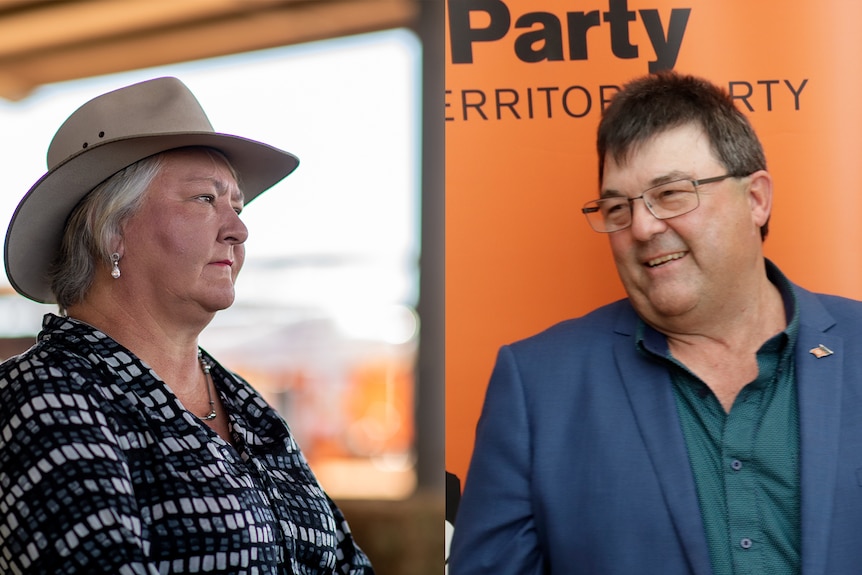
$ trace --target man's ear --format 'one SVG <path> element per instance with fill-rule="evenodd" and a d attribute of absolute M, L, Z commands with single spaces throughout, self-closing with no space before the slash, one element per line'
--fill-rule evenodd
<path fill-rule="evenodd" d="M 765 170 L 760 170 L 748 176 L 749 180 L 748 193 L 752 216 L 753 221 L 758 228 L 762 227 L 769 219 L 771 213 L 772 203 L 773 182 L 770 174 Z"/>

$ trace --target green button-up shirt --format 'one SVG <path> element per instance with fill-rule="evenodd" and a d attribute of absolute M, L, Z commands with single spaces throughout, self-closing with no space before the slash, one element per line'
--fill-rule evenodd
<path fill-rule="evenodd" d="M 756 354 L 759 370 L 756 379 L 743 387 L 728 414 L 707 385 L 672 356 L 665 337 L 645 324 L 641 325 L 637 339 L 639 349 L 666 362 L 670 371 L 677 408 L 695 480 L 714 575 L 796 575 L 800 573 L 800 530 L 799 424 L 794 359 L 799 321 L 795 297 L 787 279 L 776 270 L 769 276 L 781 292 L 788 320 L 787 328 L 763 344 Z"/>

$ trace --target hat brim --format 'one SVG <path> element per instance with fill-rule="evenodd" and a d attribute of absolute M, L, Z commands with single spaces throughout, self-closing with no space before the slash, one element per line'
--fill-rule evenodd
<path fill-rule="evenodd" d="M 41 303 L 56 303 L 48 277 L 49 270 L 59 250 L 66 222 L 74 207 L 93 189 L 116 172 L 144 158 L 176 148 L 195 146 L 211 147 L 224 153 L 237 173 L 246 204 L 291 173 L 298 166 L 299 160 L 289 153 L 263 143 L 236 136 L 211 132 L 190 133 L 186 132 L 120 138 L 92 146 L 70 157 L 50 170 L 28 191 L 14 212 L 6 236 L 4 258 L 7 276 L 14 289 L 24 296 Z"/>

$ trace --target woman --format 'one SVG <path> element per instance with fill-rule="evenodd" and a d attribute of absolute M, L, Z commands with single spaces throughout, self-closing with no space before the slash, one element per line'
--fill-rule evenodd
<path fill-rule="evenodd" d="M 289 174 L 298 163 L 294 156 L 258 142 L 214 132 L 194 96 L 175 78 L 160 78 L 108 93 L 83 105 L 61 126 L 48 151 L 49 170 L 21 201 L 9 227 L 4 254 L 8 277 L 19 293 L 37 301 L 58 303 L 61 315 L 47 315 L 35 347 L 0 366 L 0 573 L 250 573 L 372 574 L 368 560 L 354 542 L 341 513 L 320 488 L 283 421 L 244 380 L 224 369 L 197 346 L 197 337 L 218 311 L 233 304 L 235 279 L 243 263 L 247 230 L 239 216 L 244 204 Z"/>

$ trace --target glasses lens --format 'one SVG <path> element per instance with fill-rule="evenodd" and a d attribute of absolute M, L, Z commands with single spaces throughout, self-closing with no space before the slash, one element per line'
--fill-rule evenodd
<path fill-rule="evenodd" d="M 694 184 L 688 180 L 681 180 L 664 184 L 651 188 L 644 193 L 644 199 L 655 216 L 660 219 L 666 219 L 687 213 L 698 207 L 699 201 Z"/>
<path fill-rule="evenodd" d="M 588 202 L 584 207 L 582 211 L 586 216 L 589 224 L 595 231 L 602 232 L 610 232 L 625 228 L 631 223 L 631 211 L 628 199 L 621 197 L 619 198 L 609 198 Z"/>

